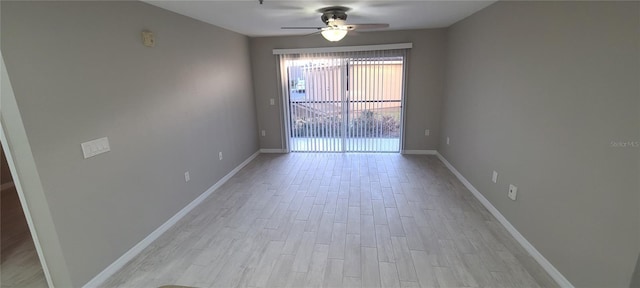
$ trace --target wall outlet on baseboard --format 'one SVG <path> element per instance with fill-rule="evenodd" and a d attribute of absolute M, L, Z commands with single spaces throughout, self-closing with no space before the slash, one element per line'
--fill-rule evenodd
<path fill-rule="evenodd" d="M 511 184 L 510 183 L 509 188 L 508 196 L 511 200 L 515 201 L 517 196 L 517 187 L 515 185 Z"/>
<path fill-rule="evenodd" d="M 190 180 L 190 176 L 189 171 L 188 171 L 184 173 L 185 182 L 189 182 Z"/>
<path fill-rule="evenodd" d="M 261 136 L 264 136 L 262 137 L 266 136 L 266 130 L 261 130 Z"/>
<path fill-rule="evenodd" d="M 497 183 L 498 172 L 494 170 L 492 176 L 492 181 L 493 183 Z"/>

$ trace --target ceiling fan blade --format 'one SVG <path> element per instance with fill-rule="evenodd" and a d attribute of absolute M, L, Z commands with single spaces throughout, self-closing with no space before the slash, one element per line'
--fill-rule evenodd
<path fill-rule="evenodd" d="M 377 23 L 375 24 L 351 24 L 347 25 L 347 28 L 350 30 L 356 30 L 354 29 L 362 30 L 379 29 L 388 28 L 389 26 L 389 24 L 383 23 Z"/>
<path fill-rule="evenodd" d="M 281 29 L 302 29 L 300 30 L 305 29 L 307 30 L 312 29 L 319 30 L 325 27 L 281 27 Z"/>
<path fill-rule="evenodd" d="M 312 36 L 318 34 L 319 34 L 323 31 L 321 31 L 320 30 L 309 34 L 302 35 L 302 37 Z"/>

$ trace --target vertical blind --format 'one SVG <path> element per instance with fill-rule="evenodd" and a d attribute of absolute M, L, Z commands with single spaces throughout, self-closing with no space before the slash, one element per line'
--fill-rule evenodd
<path fill-rule="evenodd" d="M 402 106 L 406 49 L 372 51 L 287 54 L 279 55 L 281 86 L 286 105 L 289 150 L 297 152 L 399 152 L 401 143 L 402 115 Z"/>

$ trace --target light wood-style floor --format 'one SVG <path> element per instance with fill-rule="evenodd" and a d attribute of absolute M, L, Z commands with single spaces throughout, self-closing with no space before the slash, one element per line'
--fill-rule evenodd
<path fill-rule="evenodd" d="M 104 283 L 104 287 L 156 287 L 169 284 L 202 287 L 489 287 L 557 287 L 554 281 L 544 271 L 435 156 L 405 156 L 398 154 L 293 154 L 260 155 L 152 245 Z"/>

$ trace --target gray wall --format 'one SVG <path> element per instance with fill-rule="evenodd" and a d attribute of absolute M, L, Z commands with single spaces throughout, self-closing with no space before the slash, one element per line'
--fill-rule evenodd
<path fill-rule="evenodd" d="M 320 35 L 307 36 L 267 37 L 251 38 L 251 59 L 259 129 L 266 129 L 266 137 L 260 137 L 260 148 L 267 149 L 284 149 L 282 120 L 280 88 L 277 82 L 277 63 L 276 58 L 273 54 L 273 49 L 365 45 L 399 43 L 413 42 L 413 47 L 409 53 L 406 99 L 405 150 L 433 150 L 437 148 L 439 138 L 441 101 L 443 92 L 443 82 L 445 29 L 429 29 L 427 30 L 416 30 L 385 32 L 362 32 L 355 34 L 350 34 L 336 44 L 327 41 Z M 268 101 L 272 98 L 276 99 L 276 105 L 270 106 Z M 424 129 L 430 129 L 430 136 L 424 136 Z"/>
<path fill-rule="evenodd" d="M 640 141 L 640 88 L 638 84 L 640 77 L 640 2 L 517 2 L 501 1 L 452 26 L 448 31 L 446 82 L 440 151 L 538 250 L 577 287 L 628 287 L 639 250 L 639 178 L 640 147 L 613 148 L 612 142 Z M 514 202 L 506 197 L 509 183 L 519 186 L 518 199 Z M 491 183 L 492 169 L 499 172 L 498 184 Z M 444 142 L 447 136 L 451 139 L 450 146 Z"/>
<path fill-rule="evenodd" d="M 258 146 L 255 106 L 251 84 L 248 38 L 222 29 L 139 2 L 1 2 L 2 51 L 37 169 L 41 182 L 55 230 L 43 232 L 44 238 L 57 234 L 65 264 L 68 268 L 72 285 L 77 286 L 84 284 L 256 151 Z M 111 152 L 84 160 L 79 143 L 104 136 L 110 137 Z M 143 47 L 140 32 L 145 29 L 154 31 L 157 42 L 155 48 Z M 186 184 L 183 177 L 188 169 L 192 180 Z M 224 160 L 218 161 L 218 151 L 224 152 Z M 25 186 L 25 194 L 33 192 Z M 54 267 L 55 273 L 65 269 Z M 60 282 L 64 288 L 69 283 Z"/>

